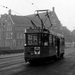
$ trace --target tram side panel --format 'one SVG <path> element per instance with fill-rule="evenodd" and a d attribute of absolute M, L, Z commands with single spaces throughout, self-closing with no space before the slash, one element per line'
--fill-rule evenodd
<path fill-rule="evenodd" d="M 63 54 L 65 53 L 65 42 L 64 38 L 61 38 L 60 41 L 60 53 Z"/>
<path fill-rule="evenodd" d="M 55 56 L 56 54 L 56 37 L 55 36 L 50 34 L 49 37 L 49 56 Z"/>
<path fill-rule="evenodd" d="M 49 58 L 51 56 L 55 56 L 56 54 L 56 50 L 55 46 L 50 46 L 49 51 Z"/>

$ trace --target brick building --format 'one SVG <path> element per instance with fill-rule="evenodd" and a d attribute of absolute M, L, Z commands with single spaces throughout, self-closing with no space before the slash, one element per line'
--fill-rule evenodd
<path fill-rule="evenodd" d="M 1 15 L 0 22 L 0 47 L 8 47 L 12 49 L 23 49 L 24 47 L 24 29 L 28 28 L 33 25 L 31 23 L 30 20 L 27 19 L 29 18 L 32 19 L 33 19 L 34 15 L 23 16 L 13 15 L 11 13 L 11 9 L 10 11 L 9 9 L 8 14 Z M 54 26 L 58 25 L 58 23 L 60 27 L 60 23 L 58 19 L 54 10 L 54 6 L 53 9 L 50 13 L 51 21 Z M 38 26 L 39 26 L 40 22 L 41 21 L 37 18 L 35 18 L 34 21 L 36 21 L 35 24 Z M 50 22 L 49 24 L 46 25 L 50 26 Z M 38 23 L 36 23 L 37 21 L 38 21 Z M 29 17 L 27 18 L 24 17 Z"/>

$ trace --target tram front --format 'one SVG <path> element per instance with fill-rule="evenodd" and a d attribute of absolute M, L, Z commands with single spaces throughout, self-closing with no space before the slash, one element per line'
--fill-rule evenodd
<path fill-rule="evenodd" d="M 42 33 L 44 32 L 40 29 L 27 29 L 25 32 L 25 43 L 24 48 L 25 46 L 24 55 L 24 56 L 26 62 L 30 61 L 28 62 L 35 60 L 35 61 L 41 59 L 43 56 L 43 50 L 44 52 L 43 48 L 45 48 L 42 46 L 46 46 L 47 48 L 48 44 L 48 34 Z M 45 36 L 46 36 L 46 37 L 45 38 Z"/>
<path fill-rule="evenodd" d="M 35 60 L 35 59 L 40 57 L 40 48 L 41 40 L 40 36 L 41 38 L 40 31 L 41 30 L 35 29 L 27 29 L 25 33 L 25 43 L 24 47 L 25 45 L 24 56 L 26 63 L 28 61 Z"/>

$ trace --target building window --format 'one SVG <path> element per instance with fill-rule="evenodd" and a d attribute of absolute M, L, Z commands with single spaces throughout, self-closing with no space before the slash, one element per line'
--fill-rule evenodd
<path fill-rule="evenodd" d="M 11 31 L 10 35 L 10 39 L 13 39 L 13 33 Z"/>
<path fill-rule="evenodd" d="M 19 37 L 19 33 L 17 33 L 17 39 L 19 39 L 20 35 Z"/>
<path fill-rule="evenodd" d="M 6 35 L 6 39 L 13 39 L 13 33 L 11 32 L 7 32 Z"/>
<path fill-rule="evenodd" d="M 20 28 L 19 27 L 15 27 L 15 30 L 20 30 Z"/>
<path fill-rule="evenodd" d="M 0 40 L 1 38 L 1 31 L 0 33 Z"/>
<path fill-rule="evenodd" d="M 17 40 L 13 39 L 13 47 L 16 47 L 16 41 Z"/>
<path fill-rule="evenodd" d="M 21 45 L 19 40 L 18 42 L 18 46 L 20 46 Z"/>
<path fill-rule="evenodd" d="M 10 24 L 12 23 L 8 22 L 8 26 L 12 25 Z"/>
<path fill-rule="evenodd" d="M 20 39 L 24 39 L 24 33 L 20 33 Z"/>
<path fill-rule="evenodd" d="M 24 44 L 22 40 L 21 42 L 21 46 L 25 45 Z"/>
<path fill-rule="evenodd" d="M 8 33 L 6 33 L 6 39 L 8 39 Z"/>
<path fill-rule="evenodd" d="M 23 37 L 22 33 L 20 33 L 20 39 L 24 38 Z"/>
<path fill-rule="evenodd" d="M 10 42 L 5 40 L 5 46 L 8 47 L 9 46 L 10 48 Z"/>
<path fill-rule="evenodd" d="M 17 33 L 17 39 L 24 39 L 24 34 L 22 33 Z"/>
<path fill-rule="evenodd" d="M 12 27 L 7 27 L 7 31 L 12 31 Z"/>

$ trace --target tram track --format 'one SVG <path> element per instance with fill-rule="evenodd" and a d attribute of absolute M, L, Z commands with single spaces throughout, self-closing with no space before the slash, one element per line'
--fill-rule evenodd
<path fill-rule="evenodd" d="M 20 75 L 24 73 L 32 71 L 38 69 L 40 67 L 35 68 L 37 67 L 33 68 L 35 67 L 28 69 L 24 71 L 19 72 L 21 73 L 11 74 L 14 75 Z"/>
<path fill-rule="evenodd" d="M 37 68 L 36 66 L 32 66 L 27 63 L 23 62 L 17 62 L 19 63 L 15 63 L 8 66 L 4 66 L 4 67 L 0 69 L 0 73 L 6 72 L 7 75 L 10 75 L 11 72 L 13 75 L 15 75 L 12 73 L 16 73 L 14 74 L 17 75 L 21 73 L 26 72 L 33 70 Z M 4 73 L 3 75 L 5 75 Z M 9 72 L 10 72 L 10 73 L 9 73 Z"/>
<path fill-rule="evenodd" d="M 22 70 L 11 75 L 20 75 L 27 72 L 33 71 L 41 67 L 38 65 L 33 65 L 35 66 L 31 65 L 28 64 L 28 67 L 26 69 L 22 69 Z"/>
<path fill-rule="evenodd" d="M 12 59 L 13 60 L 19 58 L 23 58 L 25 56 L 21 55 L 23 56 L 18 56 L 10 57 L 2 59 L 0 59 L 0 61 L 8 61 Z"/>
<path fill-rule="evenodd" d="M 26 72 L 36 69 L 38 67 L 32 66 L 31 66 L 27 63 L 24 62 L 23 55 L 17 55 L 17 56 L 2 58 L 4 59 L 0 60 L 1 61 L 0 64 L 0 73 L 4 73 L 6 72 L 7 75 L 11 75 L 9 73 L 10 72 L 12 73 L 16 71 L 18 72 L 22 72 L 20 73 L 25 72 L 26 70 Z M 2 74 L 4 75 L 6 74 Z M 27 66 L 27 64 L 28 64 L 28 65 Z M 23 70 L 24 68 L 24 71 Z M 18 70 L 19 71 L 17 71 L 17 70 Z M 15 73 L 15 75 L 16 75 L 16 74 Z M 8 74 L 7 74 L 7 73 L 8 73 Z"/>
<path fill-rule="evenodd" d="M 36 66 L 32 66 L 27 63 L 24 62 L 24 57 L 23 59 L 24 55 L 14 55 L 12 56 L 6 57 L 4 60 L 4 58 L 0 60 L 1 61 L 0 64 L 1 65 L 0 68 L 0 72 L 4 73 L 2 72 L 4 72 L 8 74 L 6 75 L 11 75 L 8 73 L 12 73 L 13 75 L 19 75 L 27 72 L 34 71 L 39 68 L 41 67 L 37 65 Z M 50 62 L 49 63 L 49 64 L 52 62 L 54 62 L 52 61 Z M 15 74 L 13 74 L 14 72 Z M 4 75 L 6 74 L 2 74 Z M 48 63 L 47 63 L 47 64 L 48 64 Z"/>
<path fill-rule="evenodd" d="M 36 64 L 36 63 L 32 65 L 29 65 L 29 69 L 26 69 L 21 71 L 14 74 L 11 75 L 20 75 L 25 74 L 25 73 L 34 71 L 41 68 L 42 67 L 46 65 L 50 65 L 49 64 L 54 62 L 54 60 L 51 60 L 51 61 L 43 63 L 40 63 Z"/>
<path fill-rule="evenodd" d="M 18 62 L 20 63 L 16 63 L 5 66 L 3 66 L 0 68 L 0 72 L 3 71 L 8 71 L 14 68 L 18 67 L 23 64 L 25 63 L 23 62 Z"/>
<path fill-rule="evenodd" d="M 0 72 L 3 70 L 7 70 L 13 67 L 13 66 L 16 67 L 17 64 L 21 64 L 24 63 L 25 64 L 24 60 L 23 55 L 17 55 L 19 56 L 8 57 L 4 59 L 1 59 L 0 62 Z M 15 66 L 14 66 L 14 65 L 15 65 Z"/>
<path fill-rule="evenodd" d="M 0 60 L 0 66 L 1 64 L 0 69 L 0 75 L 31 75 L 32 72 L 32 75 L 34 74 L 34 75 L 38 72 L 40 72 L 44 70 L 44 72 L 48 67 L 49 66 L 50 66 L 49 71 L 50 72 L 51 70 L 52 73 L 56 72 L 54 73 L 58 72 L 57 73 L 61 71 L 56 68 L 55 70 L 56 64 L 57 66 L 58 64 L 59 68 L 63 68 L 62 71 L 64 68 L 65 64 L 67 68 L 68 65 L 70 67 L 69 63 L 72 61 L 74 61 L 74 57 L 73 59 L 71 58 L 75 56 L 74 51 L 75 53 L 75 48 L 74 50 L 70 50 L 68 49 L 65 51 L 69 52 L 65 54 L 65 59 L 56 61 L 53 60 L 49 62 L 43 64 L 39 64 L 38 66 L 38 64 L 34 65 L 30 65 L 29 63 L 25 63 L 24 60 L 23 56 L 24 57 L 25 56 L 17 55 L 16 56 L 12 55 L 14 56 L 10 58 L 6 58 L 2 60 Z M 73 66 L 74 66 L 72 62 L 71 65 L 71 67 L 72 65 L 71 70 Z M 64 65 L 60 67 L 59 65 L 60 64 Z M 54 68 L 52 67 L 55 66 Z M 45 67 L 46 69 L 44 69 Z M 71 60 L 68 60 L 69 59 Z"/>
<path fill-rule="evenodd" d="M 5 67 L 16 64 L 23 62 L 24 62 L 23 59 L 20 59 L 16 60 L 8 61 L 0 63 L 0 68 Z"/>
<path fill-rule="evenodd" d="M 7 58 L 7 59 L 10 60 L 10 61 L 7 61 L 0 64 L 1 66 L 0 67 L 1 69 L 0 69 L 0 72 L 3 72 L 5 71 L 8 72 L 8 73 L 11 72 L 14 75 L 13 73 L 15 73 L 15 75 L 19 75 L 23 73 L 29 72 L 35 70 L 41 67 L 39 65 L 36 65 L 37 66 L 33 65 L 33 66 L 29 65 L 28 67 L 26 67 L 28 65 L 23 61 L 23 58 L 21 56 L 17 58 L 17 57 L 11 58 L 11 60 Z M 53 61 L 51 61 L 52 63 Z M 16 73 L 16 71 L 18 72 Z M 8 75 L 10 75 L 9 73 Z M 14 59 L 16 59 L 14 60 Z M 13 60 L 11 61 L 11 60 Z M 15 62 L 13 63 L 13 62 Z M 17 59 L 17 60 L 16 60 Z M 47 64 L 48 64 L 48 63 Z M 25 69 L 26 68 L 26 69 Z M 24 70 L 23 69 L 24 69 Z M 5 75 L 5 74 L 4 75 Z"/>
<path fill-rule="evenodd" d="M 0 60 L 3 59 L 16 57 L 21 56 L 25 56 L 22 54 L 15 54 L 17 55 L 14 54 L 12 55 L 2 55 L 0 56 Z"/>

